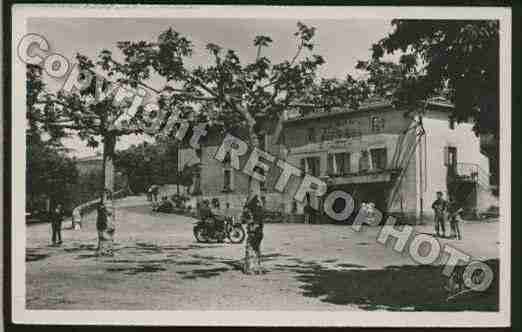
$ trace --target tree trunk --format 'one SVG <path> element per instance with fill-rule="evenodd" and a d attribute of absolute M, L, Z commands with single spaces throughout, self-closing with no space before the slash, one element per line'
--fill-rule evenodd
<path fill-rule="evenodd" d="M 260 182 L 255 179 L 252 177 L 250 177 L 249 182 L 249 193 L 247 198 L 247 202 L 248 201 L 257 195 L 258 199 L 260 199 L 261 195 L 261 187 Z M 256 148 L 259 148 L 260 144 L 259 139 L 253 128 L 250 128 L 249 132 L 250 138 L 250 147 L 252 150 Z"/>
<path fill-rule="evenodd" d="M 112 256 L 114 248 L 115 218 L 115 211 L 113 198 L 114 190 L 114 158 L 116 137 L 110 135 L 104 136 L 103 145 L 103 180 L 104 186 L 103 201 L 106 207 L 107 212 L 105 215 L 107 222 L 97 225 L 99 238 L 98 253 L 99 256 Z"/>
<path fill-rule="evenodd" d="M 254 220 L 253 214 L 247 224 L 247 235 L 245 251 L 244 266 L 243 271 L 245 274 L 260 273 L 262 272 L 261 261 L 261 241 L 263 237 L 262 221 L 260 220 Z M 247 203 L 253 198 L 257 196 L 258 201 L 261 196 L 261 189 L 260 182 L 250 176 L 249 183 L 249 190 L 247 199 Z M 258 148 L 260 144 L 257 135 L 251 127 L 249 134 L 250 134 L 250 149 Z"/>

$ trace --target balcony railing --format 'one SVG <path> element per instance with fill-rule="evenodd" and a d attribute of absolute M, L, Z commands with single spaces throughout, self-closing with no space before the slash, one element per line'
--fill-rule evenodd
<path fill-rule="evenodd" d="M 456 168 L 456 175 L 459 179 L 464 180 L 473 181 L 485 186 L 490 186 L 490 175 L 481 168 L 478 164 L 470 163 L 457 163 Z"/>

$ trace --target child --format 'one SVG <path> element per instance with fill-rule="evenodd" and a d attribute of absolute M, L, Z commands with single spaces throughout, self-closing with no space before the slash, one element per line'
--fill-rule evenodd
<path fill-rule="evenodd" d="M 463 239 L 462 238 L 459 224 L 460 218 L 459 214 L 463 211 L 463 210 L 453 198 L 451 198 L 450 201 L 448 209 L 448 213 L 449 213 L 448 217 L 450 222 L 451 231 L 452 235 L 450 236 L 455 237 L 459 240 Z"/>

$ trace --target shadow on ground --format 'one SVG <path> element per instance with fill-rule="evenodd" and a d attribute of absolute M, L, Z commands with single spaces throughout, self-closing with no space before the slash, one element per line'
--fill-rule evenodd
<path fill-rule="evenodd" d="M 147 263 L 143 264 L 139 264 L 138 266 L 126 267 L 115 267 L 107 268 L 106 271 L 109 272 L 124 272 L 124 274 L 129 275 L 135 275 L 143 273 L 151 273 L 161 271 L 166 271 L 167 269 L 162 266 L 163 265 L 152 263 Z"/>
<path fill-rule="evenodd" d="M 296 278 L 303 283 L 301 287 L 304 296 L 320 298 L 321 301 L 340 305 L 355 304 L 366 310 L 384 310 L 447 311 L 461 311 L 465 310 L 484 311 L 498 311 L 498 259 L 485 261 L 492 269 L 495 276 L 489 288 L 483 292 L 471 292 L 447 302 L 448 294 L 444 287 L 448 279 L 442 273 L 442 266 L 390 266 L 380 270 L 339 270 L 325 269 L 313 261 L 305 261 L 294 259 L 297 264 L 276 264 L 276 270 L 292 271 L 297 274 Z M 342 266 L 348 264 L 338 264 Z"/>
<path fill-rule="evenodd" d="M 25 261 L 28 262 L 32 262 L 42 260 L 50 256 L 50 253 L 42 251 L 40 248 L 27 248 L 26 251 L 26 257 Z"/>
<path fill-rule="evenodd" d="M 183 275 L 182 279 L 190 279 L 209 278 L 219 276 L 221 273 L 226 272 L 232 270 L 224 267 L 222 268 L 200 269 L 196 269 L 189 271 L 178 271 L 177 273 L 181 275 Z"/>

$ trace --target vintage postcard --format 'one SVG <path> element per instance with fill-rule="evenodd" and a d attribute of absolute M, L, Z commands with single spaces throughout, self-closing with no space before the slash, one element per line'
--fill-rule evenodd
<path fill-rule="evenodd" d="M 299 326 L 421 326 L 479 327 L 510 326 L 511 150 L 511 8 L 504 7 L 350 7 L 28 5 L 14 5 L 12 19 L 12 138 L 12 309 L 14 322 L 40 324 Z"/>

